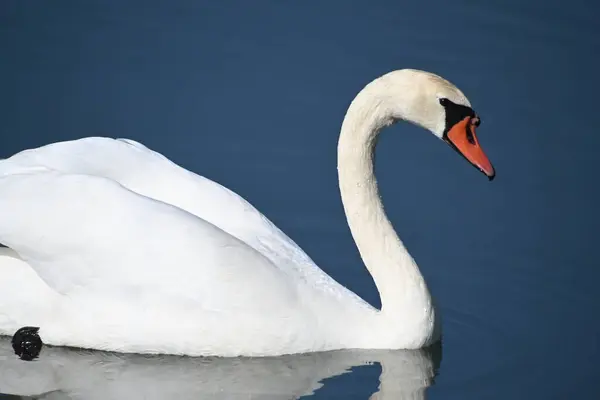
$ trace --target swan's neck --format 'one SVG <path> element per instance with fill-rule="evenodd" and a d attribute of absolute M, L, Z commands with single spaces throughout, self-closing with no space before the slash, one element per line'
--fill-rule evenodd
<path fill-rule="evenodd" d="M 364 263 L 372 276 L 380 295 L 383 315 L 398 320 L 403 323 L 412 324 L 409 320 L 413 316 L 420 321 L 430 319 L 433 313 L 429 291 L 417 265 L 403 244 L 386 215 L 379 193 L 374 171 L 374 151 L 380 130 L 394 121 L 387 110 L 385 99 L 379 96 L 379 90 L 371 84 L 358 95 L 349 108 L 343 123 L 338 146 L 338 172 L 342 200 L 350 229 Z"/>

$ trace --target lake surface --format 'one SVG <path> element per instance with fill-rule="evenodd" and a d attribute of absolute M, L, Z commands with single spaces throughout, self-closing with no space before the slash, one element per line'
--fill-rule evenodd
<path fill-rule="evenodd" d="M 378 2 L 182 1 L 3 1 L 0 5 L 0 157 L 51 142 L 95 135 L 134 138 L 191 170 L 218 181 L 245 197 L 299 244 L 329 274 L 377 307 L 378 294 L 356 251 L 345 221 L 337 188 L 336 141 L 343 115 L 354 95 L 372 79 L 393 69 L 416 68 L 438 73 L 462 88 L 483 120 L 478 136 L 498 173 L 492 184 L 451 150 L 415 127 L 399 124 L 385 131 L 378 147 L 377 172 L 387 212 L 426 277 L 443 313 L 443 348 L 418 352 L 338 352 L 267 359 L 200 359 L 134 356 L 45 348 L 39 360 L 29 363 L 14 359 L 8 340 L 0 340 L 0 393 L 47 398 L 293 398 L 305 395 L 317 398 L 540 399 L 596 398 L 600 392 L 599 366 L 600 346 L 599 292 L 600 272 L 595 249 L 599 219 L 597 106 L 600 89 L 600 29 L 595 5 L 589 1 L 528 1 Z"/>

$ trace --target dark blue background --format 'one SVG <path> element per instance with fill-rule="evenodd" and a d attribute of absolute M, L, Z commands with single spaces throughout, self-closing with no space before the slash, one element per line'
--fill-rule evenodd
<path fill-rule="evenodd" d="M 600 31 L 595 4 L 588 0 L 558 1 L 346 1 L 300 2 L 266 1 L 54 1 L 4 0 L 0 5 L 0 157 L 46 143 L 92 135 L 134 138 L 187 168 L 222 183 L 248 199 L 294 239 L 327 272 L 378 307 L 379 301 L 372 280 L 363 268 L 346 225 L 337 189 L 336 142 L 343 115 L 354 95 L 372 79 L 393 69 L 416 68 L 438 73 L 462 88 L 481 117 L 480 139 L 498 174 L 492 184 L 432 136 L 405 124 L 386 130 L 378 148 L 377 171 L 387 212 L 425 274 L 444 312 L 444 356 L 438 379 L 429 392 L 431 398 L 570 398 L 599 391 L 597 360 L 600 353 L 597 284 L 600 278 L 595 241 L 599 221 L 597 179 L 599 60 Z M 331 381 L 317 395 L 374 391 L 377 374 L 363 368 Z"/>

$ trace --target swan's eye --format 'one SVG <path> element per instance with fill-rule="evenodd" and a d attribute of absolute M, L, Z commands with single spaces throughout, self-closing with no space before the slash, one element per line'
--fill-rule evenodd
<path fill-rule="evenodd" d="M 440 98 L 439 101 L 440 104 L 445 107 L 446 106 L 449 104 L 449 100 L 446 98 Z"/>
<path fill-rule="evenodd" d="M 476 127 L 479 127 L 481 123 L 481 122 L 480 118 L 476 116 L 471 119 L 471 124 Z"/>

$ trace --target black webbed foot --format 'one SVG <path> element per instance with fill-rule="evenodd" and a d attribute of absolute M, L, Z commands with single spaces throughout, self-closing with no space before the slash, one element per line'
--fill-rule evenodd
<path fill-rule="evenodd" d="M 21 360 L 30 361 L 38 357 L 42 347 L 43 343 L 38 333 L 39 329 L 38 327 L 22 327 L 12 336 L 12 346 L 15 353 Z"/>

